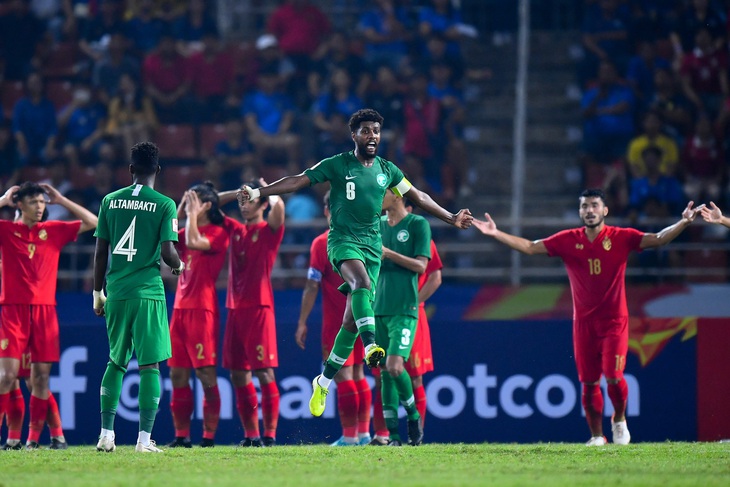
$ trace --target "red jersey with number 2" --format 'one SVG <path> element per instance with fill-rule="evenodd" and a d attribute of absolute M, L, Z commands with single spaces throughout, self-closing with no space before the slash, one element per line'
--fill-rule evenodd
<path fill-rule="evenodd" d="M 609 320 L 628 316 L 625 287 L 625 273 L 628 255 L 632 251 L 640 251 L 640 245 L 644 233 L 634 229 L 610 226 L 606 225 L 592 243 L 587 237 L 584 227 L 562 231 L 542 241 L 550 256 L 559 256 L 565 264 L 571 286 L 575 321 Z"/>
<path fill-rule="evenodd" d="M 174 309 L 201 309 L 215 311 L 219 310 L 215 285 L 225 260 L 229 239 L 227 231 L 222 225 L 208 224 L 199 228 L 200 234 L 208 239 L 211 248 L 206 251 L 194 250 L 187 247 L 185 237 L 185 228 L 179 231 L 176 246 L 180 258 L 185 264 L 185 268 L 178 281 L 174 304 Z"/>

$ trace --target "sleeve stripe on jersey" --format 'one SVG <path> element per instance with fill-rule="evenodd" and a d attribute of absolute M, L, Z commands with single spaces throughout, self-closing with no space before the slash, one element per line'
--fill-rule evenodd
<path fill-rule="evenodd" d="M 404 176 L 403 179 L 392 189 L 397 196 L 402 197 L 412 188 L 412 185 Z"/>

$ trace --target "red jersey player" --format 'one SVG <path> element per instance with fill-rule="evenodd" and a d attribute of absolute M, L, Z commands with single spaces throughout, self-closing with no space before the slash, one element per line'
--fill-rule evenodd
<path fill-rule="evenodd" d="M 228 311 L 223 348 L 223 366 L 230 370 L 232 382 L 236 392 L 237 409 L 242 422 L 245 436 L 240 446 L 273 446 L 276 442 L 275 438 L 279 412 L 279 392 L 275 380 L 274 370 L 278 365 L 278 359 L 271 273 L 284 235 L 285 207 L 282 199 L 275 196 L 248 201 L 240 207 L 245 225 L 226 217 L 226 225 L 230 239 L 229 272 L 226 306 Z M 252 371 L 259 380 L 261 391 L 261 404 L 264 430 L 262 439 L 259 433 L 257 392 L 252 381 Z M 236 190 L 219 194 L 222 204 L 236 198 Z M 261 186 L 266 183 L 260 179 Z"/>
<path fill-rule="evenodd" d="M 541 254 L 560 257 L 566 266 L 573 299 L 573 344 L 579 379 L 583 385 L 582 402 L 592 437 L 585 445 L 599 446 L 607 444 L 602 425 L 603 399 L 600 387 L 601 374 L 605 376 L 608 386 L 608 394 L 615 411 L 612 421 L 613 443 L 625 445 L 631 442 L 625 415 L 628 390 L 623 375 L 628 347 L 628 313 L 625 289 L 625 270 L 629 253 L 667 244 L 677 237 L 694 219 L 704 205 L 695 209 L 691 201 L 682 214 L 682 219 L 657 233 L 644 233 L 634 229 L 609 226 L 604 221 L 608 211 L 602 190 L 585 190 L 580 197 L 579 215 L 585 227 L 562 231 L 542 240 L 531 241 L 499 231 L 489 214 L 485 214 L 486 221 L 474 220 L 474 226 L 483 233 L 512 248 L 528 255 Z"/>
<path fill-rule="evenodd" d="M 76 240 L 78 234 L 96 228 L 98 218 L 86 209 L 64 197 L 50 185 L 27 182 L 22 185 L 10 188 L 0 200 L 0 207 L 16 204 L 21 213 L 19 222 L 0 221 L 0 248 L 3 258 L 2 291 L 0 295 L 2 322 L 0 329 L 0 416 L 7 411 L 11 400 L 10 393 L 16 383 L 22 354 L 28 351 L 31 355 L 31 368 L 30 429 L 26 447 L 30 449 L 38 448 L 38 440 L 49 411 L 49 377 L 52 364 L 59 360 L 60 349 L 55 298 L 58 264 L 61 249 L 68 243 Z M 50 204 L 60 204 L 81 220 L 70 222 L 42 221 L 48 195 Z M 67 447 L 60 425 L 51 432 L 51 449 L 61 449 Z"/>
<path fill-rule="evenodd" d="M 190 426 L 194 405 L 193 391 L 190 386 L 190 369 L 193 368 L 203 387 L 203 437 L 200 447 L 212 447 L 219 420 L 221 403 L 216 374 L 219 328 L 219 315 L 216 282 L 224 263 L 229 241 L 228 233 L 224 227 L 224 217 L 219 208 L 219 197 L 212 184 L 206 183 L 193 186 L 183 197 L 180 210 L 184 210 L 186 217 L 185 228 L 178 232 L 179 239 L 176 245 L 180 258 L 185 264 L 185 269 L 179 277 L 170 326 L 172 356 L 168 361 L 172 386 L 171 410 L 175 429 L 175 440 L 167 446 L 192 448 L 190 437 Z"/>
<path fill-rule="evenodd" d="M 345 282 L 334 270 L 327 257 L 327 230 L 312 241 L 310 252 L 310 263 L 305 288 L 303 292 L 300 314 L 295 339 L 299 347 L 304 349 L 307 335 L 307 321 L 315 302 L 320 286 L 322 287 L 322 331 L 321 342 L 323 359 L 327 358 L 342 324 L 347 298 L 337 288 Z M 364 365 L 365 352 L 361 342 L 357 341 L 353 350 L 336 376 L 338 408 L 343 434 L 332 446 L 364 445 L 370 442 L 369 426 L 372 397 L 370 386 L 364 374 Z M 329 191 L 324 198 L 324 213 L 329 223 L 330 218 L 329 201 Z"/>

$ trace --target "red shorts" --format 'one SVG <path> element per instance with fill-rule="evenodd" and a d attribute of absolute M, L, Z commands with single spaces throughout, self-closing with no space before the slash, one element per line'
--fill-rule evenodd
<path fill-rule="evenodd" d="M 341 324 L 334 326 L 327 326 L 323 324 L 322 337 L 322 354 L 323 360 L 327 359 L 333 347 L 335 340 L 337 334 L 341 328 Z M 351 366 L 364 363 L 365 354 L 364 347 L 361 340 L 356 340 L 354 346 L 353 352 L 349 356 L 342 367 Z"/>
<path fill-rule="evenodd" d="M 22 361 L 22 356 L 24 352 L 32 354 L 33 362 L 58 362 L 60 357 L 59 328 L 55 305 L 3 305 L 1 312 L 0 329 L 0 358 L 14 358 Z"/>
<path fill-rule="evenodd" d="M 573 339 L 575 360 L 580 381 L 584 383 L 594 383 L 599 381 L 602 374 L 608 379 L 618 379 L 623 376 L 628 348 L 629 328 L 629 321 L 628 317 L 614 319 L 590 321 L 582 321 L 574 320 L 573 327 Z"/>
<path fill-rule="evenodd" d="M 197 368 L 217 365 L 217 358 L 219 327 L 218 313 L 209 310 L 197 309 L 173 309 L 170 325 L 170 333 L 172 349 L 172 356 L 168 361 L 168 367 Z"/>
<path fill-rule="evenodd" d="M 408 360 L 405 364 L 405 368 L 411 377 L 421 376 L 434 369 L 429 326 L 424 306 L 419 308 L 419 312 L 417 328 L 410 356 Z"/>
<path fill-rule="evenodd" d="M 250 307 L 248 308 L 229 309 L 224 337 L 223 350 L 223 367 L 230 370 L 254 370 L 278 367 L 278 355 L 277 351 L 275 317 L 274 310 L 268 307 Z"/>
<path fill-rule="evenodd" d="M 18 371 L 17 377 L 20 379 L 30 378 L 31 372 L 31 353 L 27 351 L 22 354 Z"/>

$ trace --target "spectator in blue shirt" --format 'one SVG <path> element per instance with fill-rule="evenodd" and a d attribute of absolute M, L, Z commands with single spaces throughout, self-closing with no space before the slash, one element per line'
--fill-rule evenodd
<path fill-rule="evenodd" d="M 163 31 L 171 28 L 166 22 L 154 15 L 154 0 L 140 0 L 137 6 L 137 10 L 132 18 L 125 24 L 125 33 L 127 37 L 133 40 L 136 50 L 143 54 L 151 53 L 157 46 L 162 36 Z"/>
<path fill-rule="evenodd" d="M 642 215 L 649 200 L 653 199 L 666 210 L 666 215 L 670 215 L 682 210 L 685 205 L 685 198 L 682 186 L 678 179 L 672 176 L 662 175 L 660 168 L 662 157 L 662 152 L 658 147 L 650 146 L 642 150 L 642 158 L 647 170 L 646 176 L 635 179 L 631 181 L 629 197 L 630 217 L 635 221 Z"/>
<path fill-rule="evenodd" d="M 654 78 L 655 74 L 658 69 L 669 69 L 670 65 L 668 61 L 656 56 L 655 48 L 653 43 L 645 40 L 640 42 L 637 49 L 637 54 L 630 59 L 626 77 L 638 100 L 638 101 L 645 109 L 654 97 Z"/>
<path fill-rule="evenodd" d="M 87 83 L 79 83 L 75 89 L 72 101 L 69 105 L 62 109 L 58 116 L 58 125 L 65 136 L 63 150 L 64 154 L 68 159 L 72 170 L 76 169 L 82 162 L 86 164 L 94 162 L 105 132 L 106 122 L 106 107 L 99 102 L 96 95 Z"/>
<path fill-rule="evenodd" d="M 364 13 L 360 20 L 358 27 L 365 37 L 365 60 L 372 65 L 388 64 L 397 71 L 405 66 L 408 50 L 408 43 L 412 36 L 410 32 L 410 24 L 407 13 L 403 7 L 396 6 L 393 0 L 375 0 L 377 7 Z"/>
<path fill-rule="evenodd" d="M 600 0 L 597 8 L 589 8 L 584 19 L 583 28 L 583 44 L 586 54 L 579 73 L 581 83 L 584 87 L 587 82 L 595 77 L 599 64 L 603 61 L 612 61 L 622 73 L 630 54 L 628 23 L 619 7 L 618 0 Z"/>
<path fill-rule="evenodd" d="M 420 9 L 418 20 L 419 24 L 418 27 L 419 33 L 422 39 L 427 39 L 434 34 L 440 34 L 448 41 L 447 52 L 453 56 L 461 56 L 461 51 L 460 46 L 458 41 L 463 37 L 459 26 L 463 24 L 461 10 L 455 7 L 451 0 L 431 0 L 431 6 L 427 6 Z"/>
<path fill-rule="evenodd" d="M 350 75 L 345 67 L 339 67 L 334 69 L 328 83 L 328 89 L 319 96 L 314 106 L 314 124 L 323 136 L 332 131 L 337 131 L 342 123 L 340 119 L 333 121 L 331 117 L 335 114 L 339 114 L 347 117 L 364 106 L 360 97 L 354 92 Z"/>
<path fill-rule="evenodd" d="M 278 71 L 268 68 L 259 72 L 257 83 L 258 88 L 245 97 L 242 104 L 242 112 L 249 135 L 249 139 L 255 147 L 260 160 L 277 160 L 277 153 L 284 152 L 287 158 L 286 165 L 290 173 L 300 171 L 299 150 L 300 141 L 298 136 L 291 132 L 295 114 L 293 101 L 280 89 Z"/>
<path fill-rule="evenodd" d="M 260 173 L 253 149 L 246 137 L 244 125 L 240 119 L 236 117 L 228 120 L 225 125 L 225 138 L 216 144 L 213 155 L 206 163 L 207 178 L 215 182 L 217 186 L 227 185 L 236 186 L 244 181 L 255 180 L 256 175 Z"/>
<path fill-rule="evenodd" d="M 56 156 L 55 144 L 58 131 L 57 126 L 55 109 L 51 101 L 45 97 L 43 81 L 39 73 L 33 72 L 26 77 L 26 97 L 21 98 L 14 107 L 12 121 L 13 131 L 15 135 L 22 164 L 36 164 L 45 165 Z"/>

